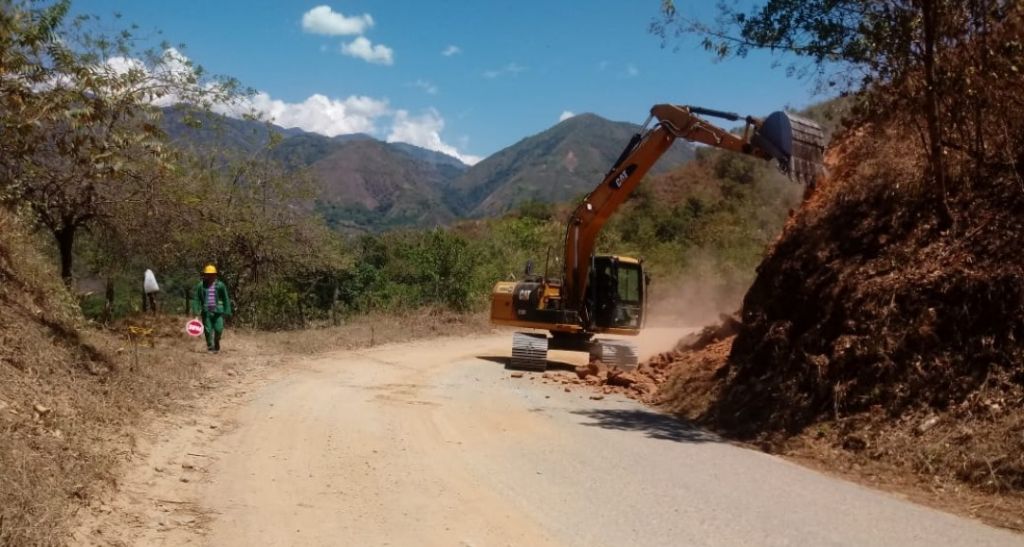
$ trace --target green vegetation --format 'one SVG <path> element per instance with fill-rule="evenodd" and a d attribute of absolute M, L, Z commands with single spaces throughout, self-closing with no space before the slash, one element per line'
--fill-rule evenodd
<path fill-rule="evenodd" d="M 641 256 L 663 286 L 684 277 L 699 275 L 714 278 L 716 289 L 738 294 L 748 285 L 765 248 L 779 231 L 789 209 L 799 201 L 800 188 L 782 177 L 768 163 L 722 152 L 701 150 L 695 161 L 670 174 L 647 180 L 623 211 L 610 222 L 602 236 L 598 252 Z M 307 296 L 308 317 L 324 317 L 331 312 L 352 313 L 400 310 L 423 306 L 438 306 L 460 311 L 485 308 L 493 282 L 521 275 L 528 260 L 532 260 L 536 272 L 547 266 L 550 275 L 558 276 L 567 209 L 529 200 L 514 213 L 498 219 L 465 222 L 448 229 L 424 231 L 398 231 L 358 236 L 348 248 L 347 266 L 330 273 L 314 283 L 320 290 Z M 334 304 L 328 295 L 338 294 Z"/>
<path fill-rule="evenodd" d="M 239 320 L 258 325 L 263 321 L 260 302 L 281 303 L 280 283 L 309 271 L 335 268 L 340 257 L 326 228 L 307 210 L 313 187 L 305 171 L 288 171 L 269 155 L 281 139 L 265 130 L 250 140 L 261 144 L 249 152 L 225 141 L 239 138 L 237 126 L 226 132 L 210 122 L 224 119 L 208 114 L 214 104 L 231 104 L 241 93 L 232 79 L 210 77 L 166 45 L 146 50 L 129 28 L 108 34 L 95 31 L 106 24 L 89 15 L 67 20 L 68 1 L 49 4 L 3 0 L 0 18 L 0 130 L 4 135 L 0 157 L 0 203 L 42 233 L 50 235 L 64 282 L 96 280 L 107 300 L 100 306 L 87 299 L 85 309 L 108 317 L 130 308 L 126 295 L 137 295 L 143 269 L 156 269 L 166 290 L 177 291 L 193 282 L 203 262 L 216 262 L 226 273 L 239 300 L 248 304 L 239 309 Z M 204 145 L 192 147 L 172 143 L 161 127 L 165 111 L 154 104 L 171 99 L 182 103 L 174 112 L 181 125 L 194 131 Z M 119 278 L 130 288 L 117 287 Z"/>
<path fill-rule="evenodd" d="M 748 281 L 766 246 L 778 233 L 789 209 L 799 201 L 800 188 L 775 171 L 768 163 L 724 152 L 701 149 L 693 162 L 666 176 L 646 182 L 625 212 L 612 220 L 604 237 L 605 247 L 616 247 L 647 258 L 654 272 L 668 275 L 684 273 L 691 269 L 698 256 L 711 260 L 726 278 L 741 283 Z"/>

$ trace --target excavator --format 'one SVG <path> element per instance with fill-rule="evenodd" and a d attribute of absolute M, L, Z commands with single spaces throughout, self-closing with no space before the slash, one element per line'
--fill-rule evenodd
<path fill-rule="evenodd" d="M 543 372 L 547 365 L 547 353 L 550 349 L 588 352 L 591 359 L 627 370 L 638 365 L 636 346 L 626 339 L 597 337 L 601 335 L 638 335 L 644 323 L 650 277 L 645 273 L 642 259 L 618 255 L 594 255 L 596 239 L 603 226 L 634 190 L 648 171 L 678 138 L 684 140 L 776 162 L 778 168 L 792 179 L 812 187 L 823 174 L 824 137 L 821 127 L 809 120 L 781 111 L 759 118 L 693 106 L 658 104 L 653 107 L 647 120 L 630 140 L 601 182 L 585 197 L 569 218 L 564 241 L 561 277 L 533 274 L 529 263 L 525 278 L 515 281 L 499 281 L 493 286 L 490 316 L 492 324 L 544 331 L 515 332 L 509 368 Z M 713 117 L 745 124 L 742 132 L 733 133 L 710 123 L 704 117 Z"/>

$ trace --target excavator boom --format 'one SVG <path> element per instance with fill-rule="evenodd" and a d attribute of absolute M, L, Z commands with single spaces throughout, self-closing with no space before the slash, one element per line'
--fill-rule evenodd
<path fill-rule="evenodd" d="M 812 186 L 824 172 L 823 163 L 824 140 L 821 128 L 812 122 L 784 112 L 776 112 L 763 119 L 703 108 L 659 103 L 651 109 L 651 115 L 640 132 L 635 135 L 602 181 L 580 204 L 570 218 L 566 232 L 563 268 L 562 309 L 579 311 L 581 321 L 585 326 L 593 322 L 584 304 L 591 258 L 597 236 L 607 220 L 629 196 L 656 161 L 665 153 L 677 138 L 774 161 L 782 171 L 794 179 Z M 745 121 L 744 133 L 737 135 L 708 122 L 698 115 L 718 117 L 732 121 Z M 656 120 L 654 126 L 648 129 L 652 120 Z"/>

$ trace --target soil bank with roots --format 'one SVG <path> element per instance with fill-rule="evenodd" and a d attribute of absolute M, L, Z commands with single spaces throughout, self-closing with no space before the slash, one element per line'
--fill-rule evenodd
<path fill-rule="evenodd" d="M 744 301 L 740 321 L 706 331 L 704 341 L 684 345 L 641 366 L 661 385 L 649 399 L 728 436 L 769 450 L 803 457 L 880 484 L 920 494 L 930 502 L 1024 531 L 1024 236 L 1024 188 L 1011 169 L 961 173 L 944 194 L 919 182 L 922 166 L 911 146 L 899 142 L 906 129 L 892 125 L 860 131 L 833 149 L 831 178 L 796 213 L 761 265 Z"/>

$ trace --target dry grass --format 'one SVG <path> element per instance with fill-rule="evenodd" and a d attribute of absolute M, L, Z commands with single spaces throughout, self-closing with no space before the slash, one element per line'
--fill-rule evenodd
<path fill-rule="evenodd" d="M 196 394 L 224 364 L 189 350 L 190 343 L 182 334 L 183 317 L 134 317 L 103 330 L 86 325 L 49 261 L 38 254 L 39 242 L 34 241 L 8 212 L 0 211 L 0 546 L 62 545 L 70 541 L 68 528 L 77 510 L 117 484 L 120 465 L 134 458 L 134 433 L 148 414 L 168 411 Z M 427 336 L 456 335 L 489 330 L 485 317 L 460 315 L 434 310 L 424 310 L 400 316 L 377 315 L 355 319 L 341 326 L 292 332 L 260 333 L 233 330 L 225 340 L 230 355 L 232 345 L 245 346 L 245 355 L 305 354 L 369 346 Z"/>
<path fill-rule="evenodd" d="M 64 543 L 67 521 L 78 505 L 87 502 L 101 489 L 116 483 L 115 466 L 133 456 L 130 430 L 147 410 L 166 408 L 175 397 L 188 394 L 201 371 L 195 360 L 166 357 L 151 349 L 141 349 L 140 366 L 132 367 L 116 353 L 115 338 L 96 333 L 89 334 L 80 342 L 110 359 L 98 365 L 76 356 L 74 350 L 53 343 L 53 337 L 43 329 L 10 329 L 7 323 L 0 326 L 6 337 L 12 333 L 31 343 L 34 351 L 21 353 L 16 362 L 8 360 L 0 368 L 0 397 L 6 407 L 0 414 L 0 512 L 4 521 L 0 531 L 0 545 L 51 545 Z M 12 354 L 5 347 L 5 357 Z"/>
<path fill-rule="evenodd" d="M 68 540 L 66 525 L 77 507 L 89 500 L 101 487 L 116 483 L 115 465 L 133 456 L 130 429 L 146 410 L 164 407 L 176 397 L 189 392 L 201 369 L 193 359 L 170 358 L 158 348 L 142 347 L 135 355 L 122 332 L 100 332 L 87 329 L 49 262 L 35 252 L 37 245 L 8 212 L 0 212 L 0 545 L 62 545 Z"/>
<path fill-rule="evenodd" d="M 361 348 L 428 337 L 451 336 L 487 332 L 491 329 L 486 314 L 481 313 L 468 315 L 437 309 L 422 309 L 399 314 L 371 314 L 350 319 L 342 325 L 301 330 L 266 333 L 245 332 L 249 337 L 249 341 L 268 353 L 309 354 L 340 350 Z"/>

